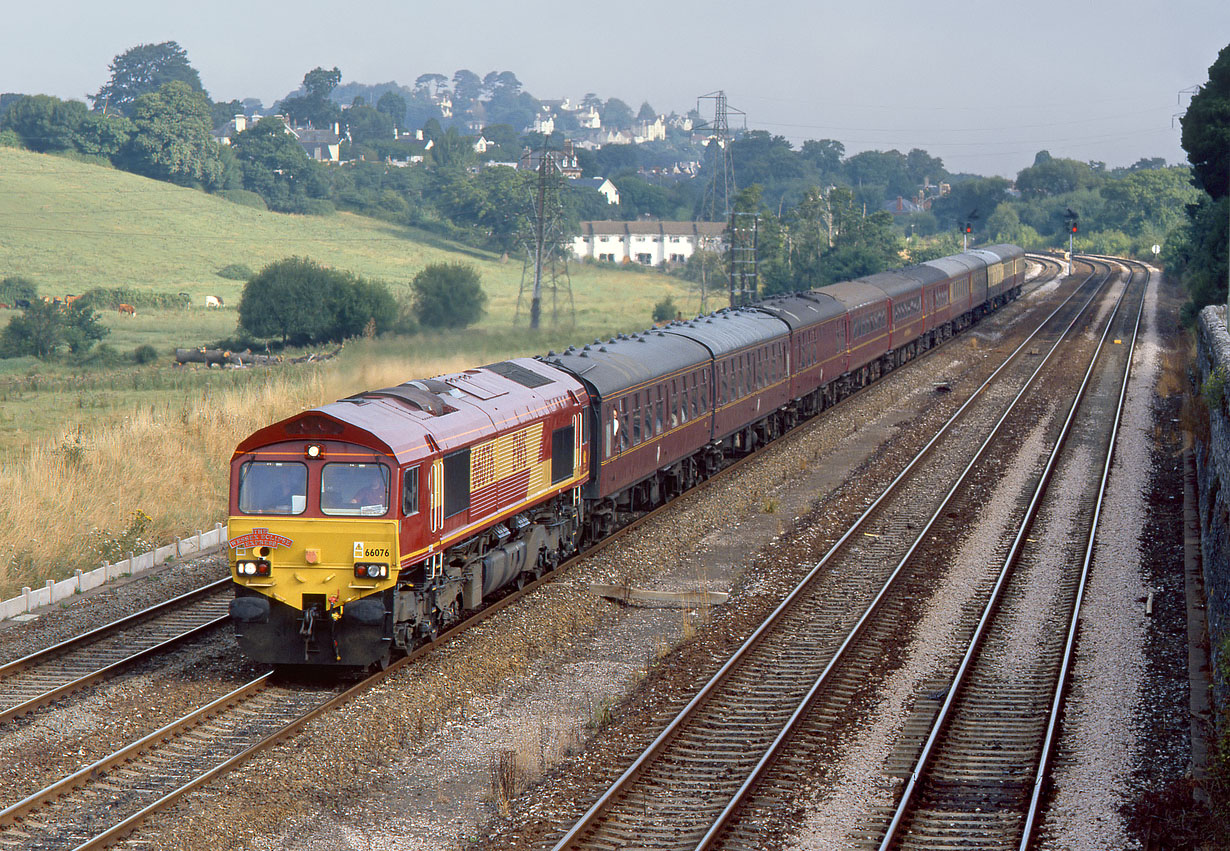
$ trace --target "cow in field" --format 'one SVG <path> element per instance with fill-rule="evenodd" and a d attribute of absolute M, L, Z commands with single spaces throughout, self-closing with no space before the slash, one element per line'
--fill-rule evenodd
<path fill-rule="evenodd" d="M 221 308 L 224 307 L 224 302 L 222 297 L 214 295 L 207 295 L 205 298 L 205 307 Z"/>
<path fill-rule="evenodd" d="M 134 306 L 126 303 L 121 303 L 118 307 L 118 312 L 122 315 L 126 315 L 135 316 L 136 311 Z"/>
<path fill-rule="evenodd" d="M 65 296 L 64 301 L 64 306 L 70 307 L 76 301 L 82 297 L 79 295 L 74 295 L 70 294 Z"/>
<path fill-rule="evenodd" d="M 6 303 L 0 303 L 0 309 L 10 309 L 10 306 Z"/>
<path fill-rule="evenodd" d="M 30 301 L 27 299 L 16 299 L 13 306 L 17 309 L 25 310 L 31 307 Z"/>

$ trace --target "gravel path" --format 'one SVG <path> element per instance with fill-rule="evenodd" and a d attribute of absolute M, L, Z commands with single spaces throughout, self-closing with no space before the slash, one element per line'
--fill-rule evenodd
<path fill-rule="evenodd" d="M 1133 378 L 1128 394 L 1082 616 L 1083 623 L 1054 774 L 1054 790 L 1041 835 L 1040 848 L 1070 850 L 1143 847 L 1127 821 L 1130 804 L 1147 788 L 1182 775 L 1191 752 L 1184 736 L 1186 719 L 1178 706 L 1162 712 L 1170 721 L 1155 728 L 1142 722 L 1157 709 L 1148 705 L 1165 694 L 1164 679 L 1177 673 L 1186 682 L 1186 670 L 1150 671 L 1151 634 L 1156 628 L 1144 611 L 1149 588 L 1146 577 L 1156 568 L 1147 563 L 1142 538 L 1153 510 L 1146 499 L 1157 460 L 1156 388 L 1167 343 L 1159 336 L 1159 274 L 1155 273 L 1146 300 L 1141 337 L 1133 364 Z M 1183 604 L 1181 590 L 1168 603 L 1179 610 Z M 1181 552 L 1175 570 L 1182 582 Z"/>

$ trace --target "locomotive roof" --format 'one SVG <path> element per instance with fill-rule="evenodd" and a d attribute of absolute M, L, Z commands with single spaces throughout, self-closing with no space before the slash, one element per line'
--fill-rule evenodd
<path fill-rule="evenodd" d="M 887 295 L 883 290 L 862 280 L 841 282 L 823 287 L 820 292 L 830 295 L 843 305 L 848 310 L 854 310 L 867 305 L 883 301 Z"/>
<path fill-rule="evenodd" d="M 619 393 L 660 376 L 708 362 L 710 354 L 698 343 L 657 329 L 639 334 L 623 335 L 579 347 L 572 346 L 560 353 L 551 352 L 542 359 L 545 364 L 563 369 L 579 378 L 601 399 Z"/>
<path fill-rule="evenodd" d="M 663 330 L 669 334 L 691 339 L 703 345 L 716 357 L 783 336 L 789 330 L 782 319 L 753 308 L 740 308 L 732 310 L 725 310 L 691 320 L 670 323 Z"/>
<path fill-rule="evenodd" d="M 442 451 L 463 447 L 483 435 L 498 432 L 541 415 L 544 410 L 569 403 L 569 390 L 580 399 L 585 388 L 572 377 L 530 359 L 523 358 L 427 379 L 412 380 L 399 385 L 365 392 L 295 415 L 254 433 L 235 449 L 236 456 L 274 443 L 306 439 L 336 440 L 361 445 L 392 455 L 400 464 L 414 461 L 429 453 L 428 437 Z"/>
<path fill-rule="evenodd" d="M 754 308 L 772 314 L 785 323 L 793 330 L 809 327 L 813 324 L 844 315 L 847 310 L 830 295 L 817 291 L 777 297 L 756 304 Z"/>

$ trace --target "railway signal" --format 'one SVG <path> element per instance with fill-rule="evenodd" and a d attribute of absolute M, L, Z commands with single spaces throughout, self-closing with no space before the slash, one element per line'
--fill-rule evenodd
<path fill-rule="evenodd" d="M 1069 232 L 1069 258 L 1071 258 L 1074 248 L 1074 237 L 1078 230 L 1078 214 L 1070 208 L 1066 208 L 1065 215 L 1065 223 Z"/>

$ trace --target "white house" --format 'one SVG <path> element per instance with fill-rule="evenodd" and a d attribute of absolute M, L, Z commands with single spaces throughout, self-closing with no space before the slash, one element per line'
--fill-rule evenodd
<path fill-rule="evenodd" d="M 593 177 L 591 178 L 578 178 L 574 179 L 573 184 L 580 186 L 586 186 L 596 190 L 605 197 L 608 204 L 618 206 L 620 202 L 619 194 L 617 188 L 608 178 L 602 177 Z"/>
<path fill-rule="evenodd" d="M 571 248 L 574 255 L 580 258 L 619 263 L 636 263 L 648 266 L 685 263 L 698 247 L 713 251 L 725 250 L 725 223 L 717 222 L 617 221 L 590 221 L 581 223 L 581 232 L 573 237 Z"/>

